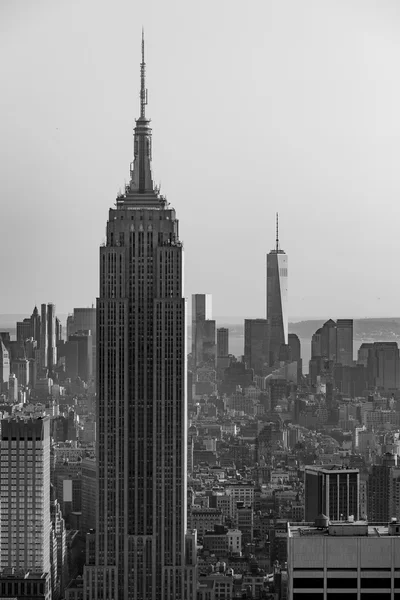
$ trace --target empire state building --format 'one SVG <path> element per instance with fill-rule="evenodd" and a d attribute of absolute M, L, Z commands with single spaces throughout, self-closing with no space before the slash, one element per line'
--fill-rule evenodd
<path fill-rule="evenodd" d="M 193 598 L 196 586 L 195 557 L 195 533 L 186 533 L 186 443 L 186 341 L 185 300 L 183 296 L 183 251 L 176 213 L 154 184 L 151 170 L 152 148 L 152 132 L 149 119 L 146 115 L 147 93 L 145 82 L 144 42 L 142 38 L 140 113 L 134 131 L 134 157 L 130 172 L 130 181 L 109 212 L 105 246 L 100 248 L 100 296 L 97 301 L 97 454 L 98 497 L 95 558 L 92 565 L 87 565 L 84 572 L 85 600 L 184 600 Z"/>

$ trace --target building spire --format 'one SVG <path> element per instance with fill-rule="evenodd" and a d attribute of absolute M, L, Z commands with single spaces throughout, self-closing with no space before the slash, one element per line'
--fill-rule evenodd
<path fill-rule="evenodd" d="M 153 197 L 156 193 L 155 187 L 153 182 L 151 166 L 152 154 L 152 131 L 150 125 L 150 120 L 146 115 L 145 109 L 148 97 L 146 86 L 146 72 L 145 55 L 144 30 L 142 27 L 141 53 L 140 74 L 140 116 L 136 121 L 136 125 L 134 129 L 134 159 L 130 169 L 130 183 L 125 188 L 125 201 L 134 201 L 133 195 L 138 194 L 149 194 Z"/>
<path fill-rule="evenodd" d="M 148 95 L 147 90 L 145 85 L 146 73 L 146 65 L 144 59 L 144 29 L 142 26 L 142 44 L 141 49 L 142 55 L 142 59 L 140 67 L 141 77 L 140 101 L 140 117 L 145 119 L 145 107 L 147 104 L 147 99 Z"/>
<path fill-rule="evenodd" d="M 279 248 L 279 216 L 277 211 L 276 216 L 276 251 L 278 254 Z"/>

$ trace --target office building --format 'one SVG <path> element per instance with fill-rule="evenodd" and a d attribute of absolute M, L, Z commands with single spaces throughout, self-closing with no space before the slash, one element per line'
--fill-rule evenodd
<path fill-rule="evenodd" d="M 56 349 L 62 340 L 62 325 L 60 320 L 59 320 L 57 316 L 55 319 L 55 337 Z"/>
<path fill-rule="evenodd" d="M 0 572 L 0 597 L 6 600 L 53 600 L 53 592 L 50 579 L 47 574 L 36 572 L 20 570 L 10 568 Z"/>
<path fill-rule="evenodd" d="M 288 316 L 287 312 L 288 292 L 288 258 L 286 254 L 279 246 L 278 216 L 277 214 L 276 233 L 276 246 L 267 256 L 267 317 L 269 324 L 269 361 L 271 366 L 275 364 L 279 358 L 280 346 L 288 343 Z"/>
<path fill-rule="evenodd" d="M 77 331 L 73 334 L 69 335 L 68 340 L 63 346 L 62 351 L 65 357 L 65 365 L 66 375 L 73 380 L 79 377 L 79 378 L 88 383 L 92 378 L 92 361 L 93 357 L 92 346 L 92 338 L 90 330 L 88 331 Z"/>
<path fill-rule="evenodd" d="M 97 364 L 97 462 L 98 500 L 95 565 L 87 565 L 84 570 L 85 600 L 193 600 L 196 592 L 195 565 L 187 565 L 185 546 L 187 500 L 186 461 L 187 433 L 186 380 L 186 343 L 185 302 L 183 288 L 183 251 L 176 213 L 153 182 L 151 167 L 151 124 L 145 113 L 146 104 L 144 46 L 142 42 L 141 87 L 141 111 L 136 123 L 134 138 L 134 159 L 129 182 L 109 213 L 105 246 L 100 248 L 100 296 L 97 302 Z"/>
<path fill-rule="evenodd" d="M 322 326 L 320 335 L 321 337 L 321 356 L 326 359 L 335 363 L 337 362 L 337 334 L 336 323 L 331 318 Z"/>
<path fill-rule="evenodd" d="M 5 570 L 12 568 L 16 570 L 38 574 L 36 578 L 43 580 L 45 590 L 50 584 L 51 563 L 50 558 L 50 541 L 52 528 L 50 510 L 50 418 L 46 417 L 37 419 L 2 419 L 0 453 L 1 479 L 0 566 L 0 587 L 3 582 L 3 574 Z"/>
<path fill-rule="evenodd" d="M 194 367 L 197 368 L 205 366 L 215 370 L 215 363 L 217 352 L 215 336 L 216 336 L 216 325 L 215 320 L 212 320 L 212 298 L 210 294 L 194 294 L 192 297 L 192 356 Z"/>
<path fill-rule="evenodd" d="M 373 343 L 362 343 L 360 347 L 359 348 L 357 356 L 357 364 L 360 365 L 364 366 L 366 369 L 368 366 L 368 362 L 369 352 L 373 347 Z"/>
<path fill-rule="evenodd" d="M 54 575 L 52 578 L 52 588 L 57 590 L 59 595 L 61 595 L 65 586 L 68 582 L 67 565 L 66 529 L 59 502 L 52 495 L 50 502 L 51 521 L 56 544 L 55 551 L 53 550 L 52 566 Z"/>
<path fill-rule="evenodd" d="M 321 338 L 322 328 L 320 328 L 312 335 L 311 344 L 311 359 L 314 359 L 322 357 Z"/>
<path fill-rule="evenodd" d="M 15 374 L 11 373 L 9 378 L 8 385 L 8 399 L 10 403 L 14 403 L 17 402 L 18 398 L 18 380 L 15 375 Z"/>
<path fill-rule="evenodd" d="M 269 363 L 268 348 L 268 332 L 269 334 L 268 321 L 265 319 L 246 319 L 244 325 L 244 358 L 247 368 L 254 370 L 254 374 L 259 376 L 266 375 L 268 372 Z"/>
<path fill-rule="evenodd" d="M 73 314 L 68 316 L 67 321 L 67 339 L 78 331 L 90 331 L 92 338 L 92 374 L 94 379 L 96 376 L 96 350 L 97 338 L 96 334 L 97 330 L 96 319 L 96 308 L 92 306 L 91 308 L 74 308 Z"/>
<path fill-rule="evenodd" d="M 297 379 L 299 384 L 302 375 L 302 368 L 301 347 L 301 343 L 299 337 L 293 333 L 288 333 L 288 343 L 290 350 L 290 360 L 297 363 Z"/>
<path fill-rule="evenodd" d="M 353 319 L 337 319 L 336 326 L 336 344 L 337 348 L 336 353 L 336 362 L 344 366 L 353 366 Z"/>
<path fill-rule="evenodd" d="M 59 330 L 57 331 L 56 324 L 55 305 L 50 303 L 41 305 L 40 330 L 40 362 L 42 369 L 48 369 L 49 373 L 52 373 L 57 363 L 57 353 L 56 340 L 59 334 Z"/>
<path fill-rule="evenodd" d="M 10 374 L 10 362 L 9 353 L 0 336 L 0 392 L 4 388 L 5 384 L 7 385 L 9 380 Z"/>
<path fill-rule="evenodd" d="M 321 519 L 316 525 L 288 525 L 288 555 L 287 559 L 288 575 L 288 600 L 305 600 L 309 598 L 316 600 L 367 600 L 371 599 L 388 600 L 398 600 L 400 593 L 400 525 L 396 522 L 391 522 L 386 525 L 368 525 L 366 521 L 352 522 L 338 522 L 328 523 Z"/>
<path fill-rule="evenodd" d="M 229 354 L 229 329 L 222 327 L 217 329 L 217 357 L 227 357 Z"/>
<path fill-rule="evenodd" d="M 96 491 L 97 486 L 96 473 L 96 460 L 93 458 L 84 458 L 82 462 L 82 521 L 82 530 L 85 534 L 96 527 L 96 521 L 95 517 L 96 513 L 97 496 Z"/>
<path fill-rule="evenodd" d="M 17 379 L 20 386 L 28 386 L 30 382 L 30 365 L 29 361 L 25 358 L 17 358 L 11 361 L 11 372 L 14 373 Z"/>
<path fill-rule="evenodd" d="M 40 365 L 43 369 L 47 368 L 48 360 L 48 326 L 47 307 L 45 303 L 41 305 L 40 330 Z"/>
<path fill-rule="evenodd" d="M 16 332 L 17 342 L 22 343 L 27 339 L 31 338 L 32 336 L 32 327 L 31 318 L 26 318 L 21 322 L 17 322 L 16 325 Z"/>
<path fill-rule="evenodd" d="M 328 376 L 332 382 L 334 366 L 339 364 L 344 371 L 336 370 L 340 377 L 336 382 L 338 385 L 337 389 L 344 393 L 354 394 L 355 390 L 363 387 L 362 381 L 363 375 L 361 370 L 349 371 L 354 367 L 353 354 L 353 319 L 338 319 L 336 323 L 333 319 L 329 319 L 326 323 L 313 334 L 311 342 L 311 359 L 309 365 L 310 381 L 312 385 L 315 385 L 319 375 L 323 375 Z"/>
<path fill-rule="evenodd" d="M 213 370 L 216 368 L 217 349 L 216 342 L 216 321 L 211 319 L 210 320 L 206 320 L 202 323 L 197 325 L 198 331 L 202 330 L 202 351 L 201 355 L 202 357 L 198 367 Z"/>
<path fill-rule="evenodd" d="M 368 356 L 368 380 L 370 388 L 375 388 L 387 392 L 391 392 L 400 388 L 400 363 L 399 350 L 397 342 L 375 342 L 369 351 Z"/>
<path fill-rule="evenodd" d="M 58 335 L 56 324 L 55 305 L 51 303 L 47 305 L 47 315 L 48 321 L 47 330 L 48 342 L 47 351 L 48 355 L 47 362 L 47 367 L 50 373 L 52 373 L 57 363 L 57 358 L 56 339 Z"/>
<path fill-rule="evenodd" d="M 345 396 L 354 398 L 363 396 L 368 387 L 367 369 L 362 364 L 358 364 L 352 367 L 336 364 L 333 369 L 333 377 L 336 390 Z"/>
<path fill-rule="evenodd" d="M 17 322 L 16 327 L 17 342 L 23 343 L 26 340 L 31 338 L 39 343 L 40 341 L 40 316 L 36 305 L 30 318 L 26 318 L 21 322 Z"/>
<path fill-rule="evenodd" d="M 291 333 L 288 336 L 288 345 L 290 349 L 290 359 L 293 361 L 300 361 L 301 359 L 301 345 L 300 340 L 297 334 Z"/>
<path fill-rule="evenodd" d="M 342 520 L 352 516 L 355 520 L 359 519 L 359 469 L 342 468 L 335 465 L 313 466 L 306 466 L 304 471 L 305 483 L 305 521 L 312 522 L 321 514 L 325 515 L 331 520 Z"/>
<path fill-rule="evenodd" d="M 397 481 L 400 475 L 400 466 L 397 461 L 398 458 L 396 454 L 386 453 L 382 458 L 382 463 L 373 465 L 367 483 L 367 516 L 369 521 L 382 523 L 388 521 L 393 517 L 398 517 L 400 520 L 399 507 L 400 497 L 398 496 Z"/>

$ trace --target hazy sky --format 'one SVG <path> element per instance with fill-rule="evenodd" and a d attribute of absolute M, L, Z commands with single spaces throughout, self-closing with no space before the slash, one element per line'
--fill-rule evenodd
<path fill-rule="evenodd" d="M 265 255 L 274 245 L 275 211 L 280 213 L 282 247 L 289 255 L 289 317 L 399 316 L 400 281 L 396 267 L 400 253 L 400 4 L 399 0 L 153 0 L 0 0 L 0 241 L 0 313 L 30 313 L 34 303 L 54 301 L 60 313 L 93 303 L 98 293 L 98 256 L 110 206 L 128 178 L 132 151 L 132 130 L 139 106 L 140 27 L 145 26 L 149 98 L 148 113 L 153 121 L 153 174 L 179 215 L 181 237 L 185 244 L 186 294 L 212 292 L 215 315 L 265 316 Z"/>

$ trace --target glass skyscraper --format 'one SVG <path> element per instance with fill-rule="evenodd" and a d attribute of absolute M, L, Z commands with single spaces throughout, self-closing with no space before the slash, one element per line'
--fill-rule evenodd
<path fill-rule="evenodd" d="M 285 252 L 279 248 L 278 223 L 277 219 L 276 244 L 275 249 L 271 250 L 267 257 L 267 317 L 269 324 L 269 354 L 271 367 L 279 358 L 281 344 L 288 344 L 288 316 L 287 312 L 288 290 L 288 258 Z"/>

